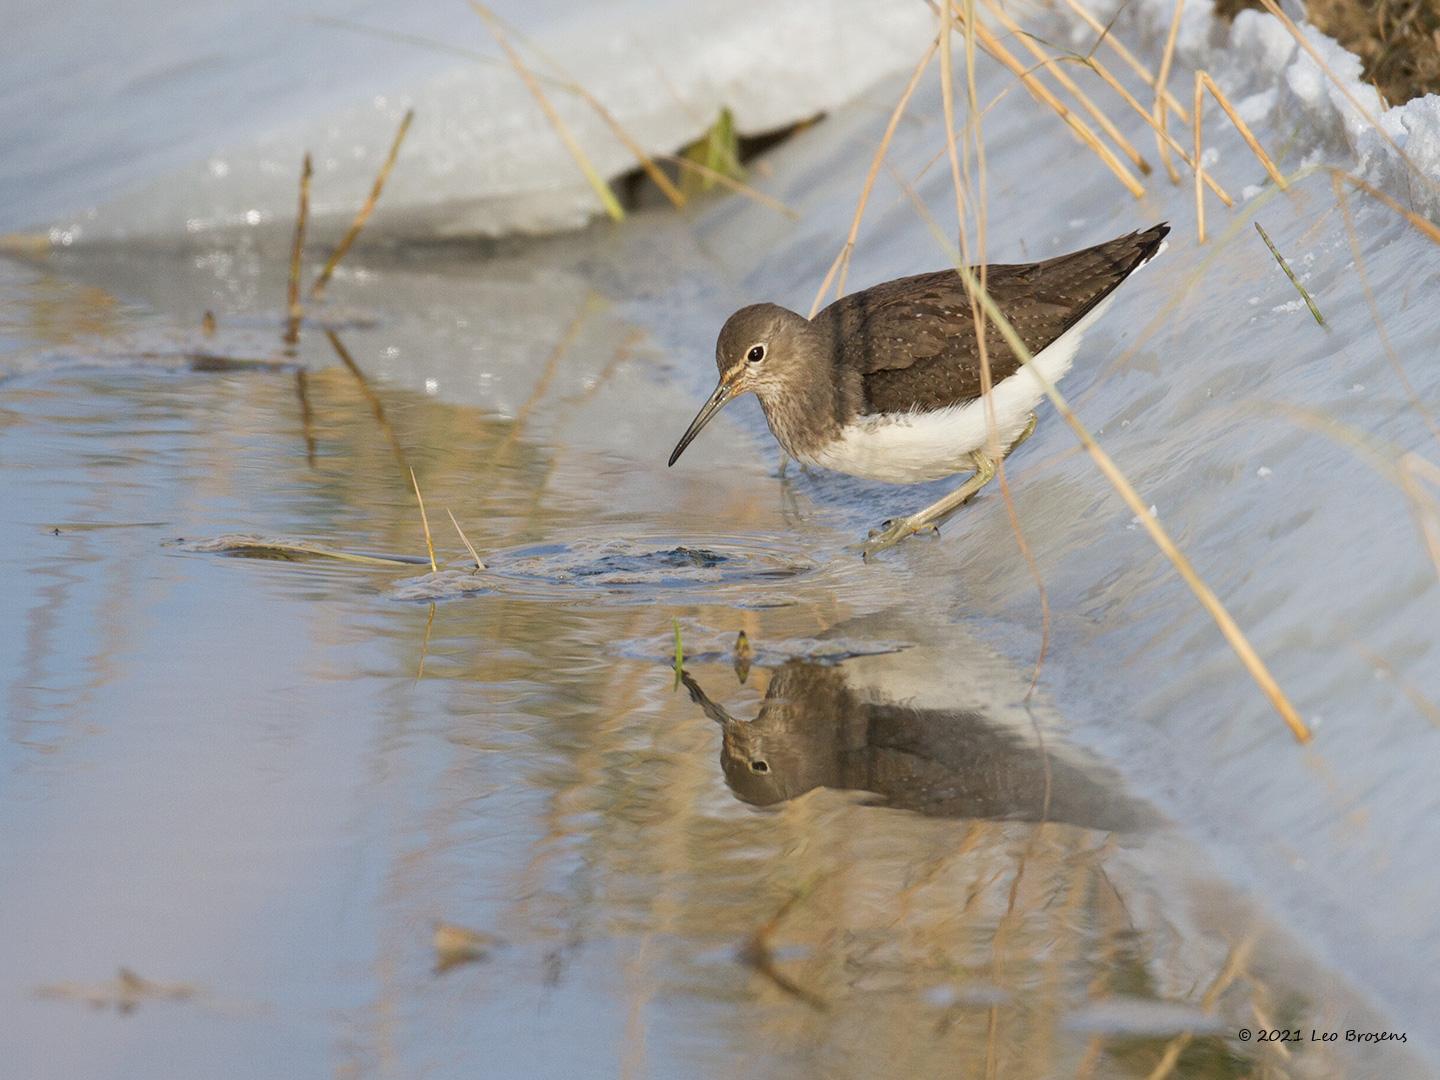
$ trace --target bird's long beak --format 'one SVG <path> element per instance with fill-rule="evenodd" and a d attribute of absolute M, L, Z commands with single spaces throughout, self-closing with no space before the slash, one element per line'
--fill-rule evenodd
<path fill-rule="evenodd" d="M 727 382 L 722 380 L 707 402 L 700 410 L 679 441 L 669 459 L 668 466 L 673 466 L 684 451 L 708 423 L 735 394 L 734 382 Z"/>

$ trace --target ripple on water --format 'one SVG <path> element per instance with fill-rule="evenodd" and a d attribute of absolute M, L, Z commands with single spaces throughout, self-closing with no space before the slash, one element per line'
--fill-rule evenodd
<path fill-rule="evenodd" d="M 692 591 L 703 592 L 708 600 L 724 599 L 744 606 L 777 606 L 793 603 L 795 598 L 779 587 L 815 570 L 816 563 L 796 547 L 770 537 L 720 537 L 698 538 L 652 537 L 591 539 L 531 546 L 488 554 L 484 579 L 493 589 L 551 598 L 574 594 L 577 590 L 622 602 L 645 602 L 662 596 L 672 599 Z M 476 591 L 472 575 L 455 576 L 441 573 L 398 583 L 395 596 L 405 599 L 439 599 Z"/>

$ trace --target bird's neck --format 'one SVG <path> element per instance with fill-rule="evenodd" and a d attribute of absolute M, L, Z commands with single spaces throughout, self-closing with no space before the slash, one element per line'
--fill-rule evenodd
<path fill-rule="evenodd" d="M 839 437 L 842 425 L 839 417 L 840 391 L 832 365 L 833 353 L 828 341 L 822 342 L 818 333 L 814 353 L 815 363 L 797 371 L 780 386 L 772 386 L 757 393 L 770 428 L 777 440 L 789 455 L 803 461 L 809 457 L 811 451 Z"/>

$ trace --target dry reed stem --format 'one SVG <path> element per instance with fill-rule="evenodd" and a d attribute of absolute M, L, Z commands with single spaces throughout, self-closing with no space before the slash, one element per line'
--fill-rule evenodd
<path fill-rule="evenodd" d="M 1410 404 L 1425 420 L 1433 436 L 1440 441 L 1440 427 L 1434 415 L 1420 398 L 1410 381 L 1404 366 L 1390 339 L 1366 271 L 1357 230 L 1339 176 L 1332 172 L 1331 181 L 1337 203 L 1341 208 L 1347 239 L 1372 319 L 1388 362 L 1395 373 Z"/>
<path fill-rule="evenodd" d="M 1145 191 L 1143 186 L 1109 148 L 1102 143 L 1088 124 L 1074 114 L 1042 83 L 982 24 L 976 24 L 976 36 L 983 48 L 1017 77 L 1031 95 L 1050 108 L 1070 127 L 1076 138 L 1092 150 L 1136 199 L 1143 198 Z"/>
<path fill-rule="evenodd" d="M 988 452 L 996 463 L 996 477 L 1013 535 L 1037 590 L 1041 615 L 1041 640 L 1026 696 L 1027 700 L 1037 687 L 1048 650 L 1051 625 L 1051 613 L 1044 578 L 1019 518 L 1005 463 L 1005 456 L 998 444 L 998 425 L 992 391 L 993 379 L 988 352 L 985 313 L 977 297 L 966 287 L 973 321 L 977 329 L 977 350 L 980 363 L 982 399 L 985 403 Z M 963 20 L 966 62 L 966 86 L 969 117 L 967 128 L 975 146 L 979 199 L 974 201 L 977 238 L 978 283 L 981 292 L 986 291 L 988 278 L 987 239 L 988 217 L 988 177 L 983 129 L 983 111 L 980 107 L 976 76 L 976 20 L 974 16 L 974 0 L 966 0 L 965 16 Z M 954 168 L 954 127 L 947 115 L 947 151 L 952 163 L 952 181 L 955 185 L 962 261 L 970 262 L 960 175 Z M 946 0 L 946 47 L 941 61 L 949 53 L 948 38 L 953 21 L 953 0 Z M 947 74 L 942 66 L 942 77 L 946 78 L 945 99 L 948 108 L 951 95 Z"/>
<path fill-rule="evenodd" d="M 1247 938 L 1239 944 L 1231 948 L 1222 967 L 1210 984 L 1202 998 L 1201 1009 L 1207 1013 L 1212 1011 L 1223 993 L 1243 970 L 1254 943 L 1254 938 Z M 1171 1040 L 1157 1065 L 1148 1076 L 1147 1080 L 1163 1080 L 1170 1075 L 1184 1050 L 1193 1039 L 1193 1033 L 1185 1032 Z"/>
<path fill-rule="evenodd" d="M 1402 489 L 1411 501 L 1436 572 L 1440 576 L 1440 505 L 1434 497 L 1428 495 L 1420 485 L 1421 477 L 1426 477 L 1433 484 L 1440 486 L 1440 469 L 1413 451 L 1409 451 L 1401 457 L 1398 473 Z M 1428 502 L 1430 511 L 1424 510 Z"/>
<path fill-rule="evenodd" d="M 304 155 L 300 182 L 297 218 L 293 239 L 287 290 L 287 323 L 283 342 L 292 349 L 298 342 L 300 324 L 303 314 L 300 298 L 300 277 L 309 209 L 309 195 L 310 183 L 313 172 L 311 157 L 308 152 Z"/>
<path fill-rule="evenodd" d="M 1046 53 L 1015 21 L 996 0 L 983 0 L 987 8 L 1001 24 L 1007 28 L 1056 80 L 1092 118 L 1100 128 L 1125 154 L 1144 176 L 1153 172 L 1150 164 L 1110 119 L 1069 76 L 1058 61 Z"/>
<path fill-rule="evenodd" d="M 1299 280 L 1283 256 L 1278 250 L 1258 221 L 1253 222 L 1256 230 L 1279 265 L 1307 306 L 1315 320 L 1323 328 L 1328 326 L 1308 291 Z"/>
<path fill-rule="evenodd" d="M 1277 18 L 1296 41 L 1365 120 L 1372 125 L 1410 169 L 1411 174 L 1419 178 L 1433 190 L 1440 187 L 1436 180 L 1425 173 L 1371 113 L 1355 96 L 1345 83 L 1323 59 L 1310 41 L 1301 33 L 1299 28 L 1283 11 L 1274 0 L 1259 0 L 1268 12 Z"/>
<path fill-rule="evenodd" d="M 613 115 L 588 89 L 573 79 L 555 59 L 505 20 L 491 12 L 496 22 L 561 76 L 554 83 L 575 94 L 587 103 L 617 139 L 634 156 L 641 167 L 676 209 L 682 209 L 688 200 L 653 159 Z"/>
<path fill-rule="evenodd" d="M 308 377 L 306 371 L 302 368 L 296 370 L 296 391 L 300 409 L 303 436 L 306 447 L 306 455 L 307 465 L 312 468 L 315 466 L 316 452 L 316 440 L 314 430 L 314 415 L 308 392 Z"/>
<path fill-rule="evenodd" d="M 433 540 L 423 499 L 413 467 L 410 467 L 409 473 L 416 496 L 420 511 L 427 549 L 429 556 L 432 573 L 438 571 Z"/>
<path fill-rule="evenodd" d="M 892 111 L 881 139 L 872 157 L 845 243 L 830 267 L 818 290 L 809 313 L 811 319 L 817 314 L 837 272 L 841 274 L 836 293 L 836 299 L 843 295 L 844 276 L 857 239 L 861 223 L 877 175 L 899 123 L 925 72 L 939 47 L 940 41 L 938 35 L 917 64 L 903 93 Z"/>
<path fill-rule="evenodd" d="M 492 35 L 505 53 L 511 64 L 537 102 L 608 214 L 615 221 L 624 220 L 625 212 L 607 183 L 600 175 L 544 92 L 536 78 L 510 43 L 496 16 L 477 0 L 468 0 L 470 6 L 486 23 Z"/>
<path fill-rule="evenodd" d="M 1167 87 L 1159 86 L 1155 74 L 1118 39 L 1111 32 L 1111 27 L 1100 23 L 1092 14 L 1075 0 L 1064 1 L 1078 17 L 1101 36 L 1097 41 L 1097 46 L 1103 40 L 1148 86 L 1162 94 L 1168 108 L 1182 124 L 1189 124 L 1190 120 L 1179 101 Z"/>
<path fill-rule="evenodd" d="M 383 403 L 369 383 L 366 377 L 344 345 L 336 332 L 327 327 L 324 331 L 334 351 L 342 363 L 356 380 L 362 395 L 370 406 L 377 423 L 386 437 L 398 465 L 403 469 L 410 469 L 406 455 L 386 414 Z"/>
<path fill-rule="evenodd" d="M 318 300 L 322 295 L 340 261 L 345 257 L 376 207 L 385 185 L 398 157 L 399 151 L 414 117 L 414 110 L 410 109 L 404 114 L 388 152 L 373 183 L 371 191 L 340 241 L 311 286 L 309 296 L 311 300 Z"/>
<path fill-rule="evenodd" d="M 415 679 L 417 683 L 423 679 L 428 650 L 436 608 L 436 603 L 432 600 L 429 604 L 429 611 L 422 640 Z M 437 971 L 441 969 L 441 965 L 437 965 Z"/>
<path fill-rule="evenodd" d="M 1205 215 L 1203 193 L 1203 140 L 1202 127 L 1204 86 L 1201 77 L 1201 73 L 1197 73 L 1194 82 L 1194 91 L 1192 109 L 1194 142 L 1193 147 L 1194 196 L 1197 236 L 1197 245 L 1205 244 Z"/>
<path fill-rule="evenodd" d="M 558 369 L 560 361 L 569 350 L 598 301 L 594 293 L 589 293 L 547 358 L 544 368 L 526 399 L 518 409 L 503 439 L 496 445 L 487 462 L 487 471 L 492 471 L 506 459 L 511 449 L 518 440 L 531 413 L 546 393 Z M 536 501 L 532 506 L 532 510 L 537 507 L 542 492 L 537 490 Z"/>
<path fill-rule="evenodd" d="M 636 158 L 639 164 L 677 209 L 685 205 L 685 198 L 667 176 L 606 107 L 585 88 L 567 77 L 532 72 L 537 81 L 579 97 L 591 107 L 617 138 Z M 421 36 L 383 30 L 337 18 L 317 17 L 313 21 L 323 25 L 330 25 L 357 32 L 457 55 L 482 64 L 509 67 L 506 62 L 479 52 Z M 534 53 L 556 70 L 562 70 L 555 61 L 497 15 L 497 20 L 515 37 L 529 46 Z"/>
<path fill-rule="evenodd" d="M 1195 170 L 1196 163 L 1169 131 L 1158 126 L 1151 111 L 1146 109 L 1098 59 L 1092 57 L 1083 59 L 1084 63 L 1130 106 L 1170 148 L 1183 163 Z M 1226 206 L 1234 208 L 1234 200 L 1218 182 L 1207 172 L 1203 172 L 1203 181 Z"/>
<path fill-rule="evenodd" d="M 800 214 L 783 202 L 735 178 L 691 160 L 673 154 L 659 154 L 658 159 L 671 163 L 682 169 L 687 169 L 707 178 L 739 195 L 748 198 L 793 220 L 799 220 Z"/>
<path fill-rule="evenodd" d="M 1440 575 L 1440 503 L 1419 486 L 1421 476 L 1440 486 L 1440 469 L 1413 451 L 1408 451 L 1400 455 L 1398 464 L 1386 453 L 1393 448 L 1378 444 L 1370 437 L 1320 412 L 1282 403 L 1267 403 L 1268 415 L 1281 414 L 1299 426 L 1318 432 L 1333 441 L 1350 449 L 1377 473 L 1398 487 L 1408 500 L 1438 575 Z"/>
<path fill-rule="evenodd" d="M 1167 36 L 1156 81 L 1157 93 L 1153 109 L 1157 128 L 1163 131 L 1167 127 L 1166 112 L 1167 102 L 1164 90 L 1168 89 L 1168 82 L 1178 35 L 1179 26 L 1184 6 L 1184 0 L 1177 0 Z M 1157 138 L 1158 153 L 1173 185 L 1181 180 L 1169 156 L 1165 140 Z M 1199 154 L 1197 150 L 1195 166 L 1200 167 Z"/>
<path fill-rule="evenodd" d="M 1286 179 L 1263 148 L 1249 127 L 1240 117 L 1226 96 L 1206 71 L 1200 70 L 1195 73 L 1196 87 L 1196 97 L 1198 102 L 1202 84 L 1220 106 L 1252 152 L 1264 167 L 1271 178 L 1282 191 L 1289 187 Z M 1200 127 L 1198 108 L 1198 104 L 1195 123 L 1198 145 Z"/>
<path fill-rule="evenodd" d="M 486 570 L 486 565 L 480 557 L 476 549 L 458 523 L 452 511 L 447 506 L 446 511 L 449 516 L 456 531 L 475 563 L 477 571 Z"/>
<path fill-rule="evenodd" d="M 1333 167 L 1328 167 L 1333 179 L 1342 179 L 1379 201 L 1404 218 L 1414 227 L 1434 242 L 1440 245 L 1440 226 L 1403 207 L 1394 199 L 1353 174 Z"/>
<path fill-rule="evenodd" d="M 1157 547 L 1171 563 L 1212 619 L 1247 671 L 1298 742 L 1306 743 L 1312 738 L 1310 731 L 1232 616 L 1145 504 L 1123 473 L 1085 427 L 1053 384 L 1032 363 L 1033 357 L 992 297 L 980 291 L 968 267 L 956 258 L 955 268 L 967 282 L 967 288 L 975 289 L 988 314 L 1017 358 L 1030 367 L 1051 402 L 1074 432 L 1103 475 L 1131 510 Z M 950 246 L 912 189 L 909 194 L 918 213 L 930 226 L 943 247 Z"/>
<path fill-rule="evenodd" d="M 1412 684 L 1403 678 L 1393 664 L 1380 655 L 1359 642 L 1351 642 L 1352 646 L 1359 655 L 1398 686 L 1402 692 L 1432 725 L 1440 729 L 1440 706 L 1431 700 Z"/>

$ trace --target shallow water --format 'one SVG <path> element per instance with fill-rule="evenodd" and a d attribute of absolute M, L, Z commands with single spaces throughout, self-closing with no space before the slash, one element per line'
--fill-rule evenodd
<path fill-rule="evenodd" d="M 525 346 L 477 338 L 497 354 L 484 392 L 428 393 L 367 375 L 404 326 L 407 296 L 436 295 L 434 276 L 392 267 L 369 329 L 344 334 L 354 367 L 323 358 L 324 336 L 306 334 L 304 387 L 294 371 L 201 371 L 135 355 L 196 346 L 168 317 L 118 302 L 102 286 L 10 265 L 6 289 L 32 301 L 11 323 L 16 358 L 48 358 L 6 382 L 0 449 L 7 505 L 1 568 L 17 617 L 5 621 L 6 801 L 4 908 L 16 932 L 0 948 L 18 1075 L 131 1075 L 157 1067 L 207 1075 L 451 1075 L 475 1067 L 504 1076 L 894 1074 L 1145 1075 L 1183 1030 L 1182 1075 L 1333 1075 L 1347 1048 L 1307 1045 L 1292 1062 L 1232 1036 L 1240 1022 L 1387 1024 L 1248 901 L 1118 772 L 1078 744 L 1045 694 L 1024 705 L 1030 668 L 1002 657 L 968 628 L 907 602 L 894 562 L 860 563 L 847 532 L 794 518 L 801 501 L 750 452 L 688 476 L 657 467 L 667 448 L 617 425 L 639 394 L 654 403 L 634 423 L 685 415 L 685 390 L 653 382 L 664 360 L 572 281 L 584 319 Z M 344 552 L 425 560 L 408 467 L 425 493 L 442 571 L 305 559 L 226 557 L 231 534 L 296 538 Z M 441 919 L 503 939 L 487 958 L 437 974 L 430 929 Z M 1209 1018 L 1197 998 L 1238 948 L 1251 951 Z M 452 511 L 491 568 L 476 574 L 445 510 Z M 156 291 L 174 296 L 171 264 L 139 264 Z M 211 348 L 251 346 L 257 327 L 223 328 Z M 467 294 L 488 271 L 448 269 L 444 287 Z M 739 630 L 757 647 L 743 683 L 732 660 Z M 1368 1054 L 1402 1076 L 1419 1066 L 1389 1049 Z M 686 657 L 683 687 L 673 673 L 675 625 Z M 141 992 L 114 977 L 121 966 L 148 982 Z M 75 275 L 104 280 L 103 263 L 84 263 Z"/>

